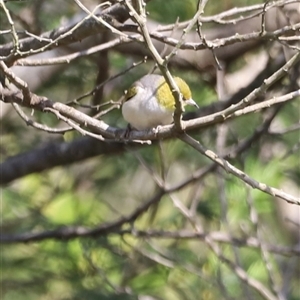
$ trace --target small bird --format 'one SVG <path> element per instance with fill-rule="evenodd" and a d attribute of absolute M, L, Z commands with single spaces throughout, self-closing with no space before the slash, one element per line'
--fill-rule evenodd
<path fill-rule="evenodd" d="M 130 125 L 132 127 L 138 130 L 143 130 L 155 128 L 160 125 L 165 125 L 173 123 L 173 114 L 175 110 L 175 100 L 170 88 L 163 76 L 151 74 L 152 75 L 146 75 L 137 81 L 130 87 L 125 96 L 125 101 L 122 107 L 122 113 L 124 118 Z M 178 77 L 173 77 L 182 95 L 183 105 L 192 105 L 198 108 L 197 103 L 192 98 L 190 88 L 184 80 Z"/>

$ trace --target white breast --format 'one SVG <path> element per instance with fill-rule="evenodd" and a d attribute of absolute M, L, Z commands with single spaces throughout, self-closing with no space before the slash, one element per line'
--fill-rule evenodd
<path fill-rule="evenodd" d="M 173 119 L 173 111 L 165 109 L 160 107 L 153 95 L 145 89 L 137 86 L 138 90 L 137 95 L 125 102 L 122 107 L 122 113 L 125 120 L 133 127 L 139 130 L 143 130 L 148 129 L 155 128 L 159 125 L 171 124 Z"/>

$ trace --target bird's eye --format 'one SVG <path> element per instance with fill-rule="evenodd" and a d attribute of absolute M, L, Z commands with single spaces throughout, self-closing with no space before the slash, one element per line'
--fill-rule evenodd
<path fill-rule="evenodd" d="M 137 89 L 134 85 L 133 87 L 129 88 L 130 89 L 125 91 L 125 96 L 126 100 L 124 101 L 128 101 L 129 100 L 137 94 Z"/>

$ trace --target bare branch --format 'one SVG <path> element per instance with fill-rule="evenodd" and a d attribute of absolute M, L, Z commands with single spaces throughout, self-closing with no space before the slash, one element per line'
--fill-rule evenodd
<path fill-rule="evenodd" d="M 210 159 L 216 163 L 229 173 L 235 176 L 246 183 L 253 188 L 260 190 L 272 196 L 280 198 L 288 202 L 288 203 L 300 205 L 300 198 L 291 195 L 275 188 L 269 186 L 264 183 L 261 183 L 251 177 L 242 171 L 238 169 L 232 165 L 227 161 L 221 158 L 215 153 L 212 151 L 207 149 L 197 141 L 186 134 L 182 135 L 179 135 L 179 138 Z"/>

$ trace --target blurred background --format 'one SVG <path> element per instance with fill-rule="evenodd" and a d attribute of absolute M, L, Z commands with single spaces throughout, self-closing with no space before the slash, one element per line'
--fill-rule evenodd
<path fill-rule="evenodd" d="M 300 300 L 299 263 L 299 237 L 300 211 L 298 206 L 253 189 L 234 176 L 215 166 L 206 158 L 176 138 L 155 142 L 150 145 L 141 145 L 105 143 L 85 137 L 75 130 L 54 134 L 26 125 L 11 105 L 1 101 L 1 199 L 2 207 L 1 230 L 1 300 L 68 299 L 285 299 Z M 126 128 L 118 102 L 127 88 L 138 78 L 153 71 L 155 65 L 145 47 L 139 43 L 124 43 L 93 54 L 80 56 L 69 63 L 29 66 L 29 59 L 53 59 L 90 49 L 113 40 L 116 36 L 109 32 L 102 32 L 76 43 L 66 45 L 25 57 L 27 64 L 16 61 L 11 70 L 26 82 L 34 93 L 58 102 L 66 103 L 92 116 L 100 114 L 100 118 L 113 127 Z M 256 179 L 300 198 L 299 137 L 299 97 L 291 101 L 199 130 L 194 130 L 190 135 L 220 155 L 226 155 L 229 162 Z M 199 112 L 189 108 L 183 118 L 190 119 L 213 113 L 240 101 L 286 63 L 299 49 L 299 30 L 286 34 L 296 38 L 291 41 L 259 38 L 215 49 L 214 53 L 208 49 L 196 51 L 181 49 L 169 64 L 172 75 L 179 75 L 190 84 L 194 99 L 200 107 Z M 27 0 L 5 2 L 5 8 L 9 10 L 20 39 L 77 23 L 87 15 L 73 0 Z M 261 15 L 253 10 L 243 22 L 229 22 L 238 18 L 240 14 L 212 22 L 205 21 L 205 17 L 216 15 L 236 7 L 245 7 L 264 3 L 260 1 L 231 0 L 217 1 L 209 0 L 204 9 L 201 36 L 211 40 L 259 31 L 261 27 Z M 171 37 L 180 37 L 184 27 L 176 26 L 173 31 L 159 30 L 165 25 L 180 23 L 192 19 L 197 10 L 198 0 L 179 0 L 165 1 L 151 0 L 147 4 L 149 30 Z M 291 7 L 275 7 L 265 21 L 267 31 L 273 32 L 286 26 L 299 25 L 300 1 L 291 1 Z M 282 96 L 299 88 L 299 62 L 263 95 L 256 97 L 256 102 Z M 26 108 L 21 108 L 30 119 L 53 128 L 64 129 L 67 125 L 52 114 Z M 7 14 L 0 6 L 0 56 L 4 58 L 5 45 L 12 41 Z M 164 57 L 173 48 L 154 38 L 153 43 Z M 188 42 L 201 43 L 196 27 L 187 36 Z M 67 147 L 75 158 L 71 163 L 59 154 Z M 81 1 L 87 7 L 92 10 L 102 1 Z M 173 193 L 161 193 L 160 180 L 169 188 L 175 188 Z M 119 220 L 126 220 L 119 226 L 109 226 Z M 78 237 L 85 229 L 90 233 Z M 27 167 L 32 159 L 34 168 Z M 215 55 L 222 70 L 218 70 Z M 80 155 L 90 148 L 88 155 Z M 13 168 L 10 162 L 18 162 Z M 5 177 L 10 172 L 12 177 Z"/>

